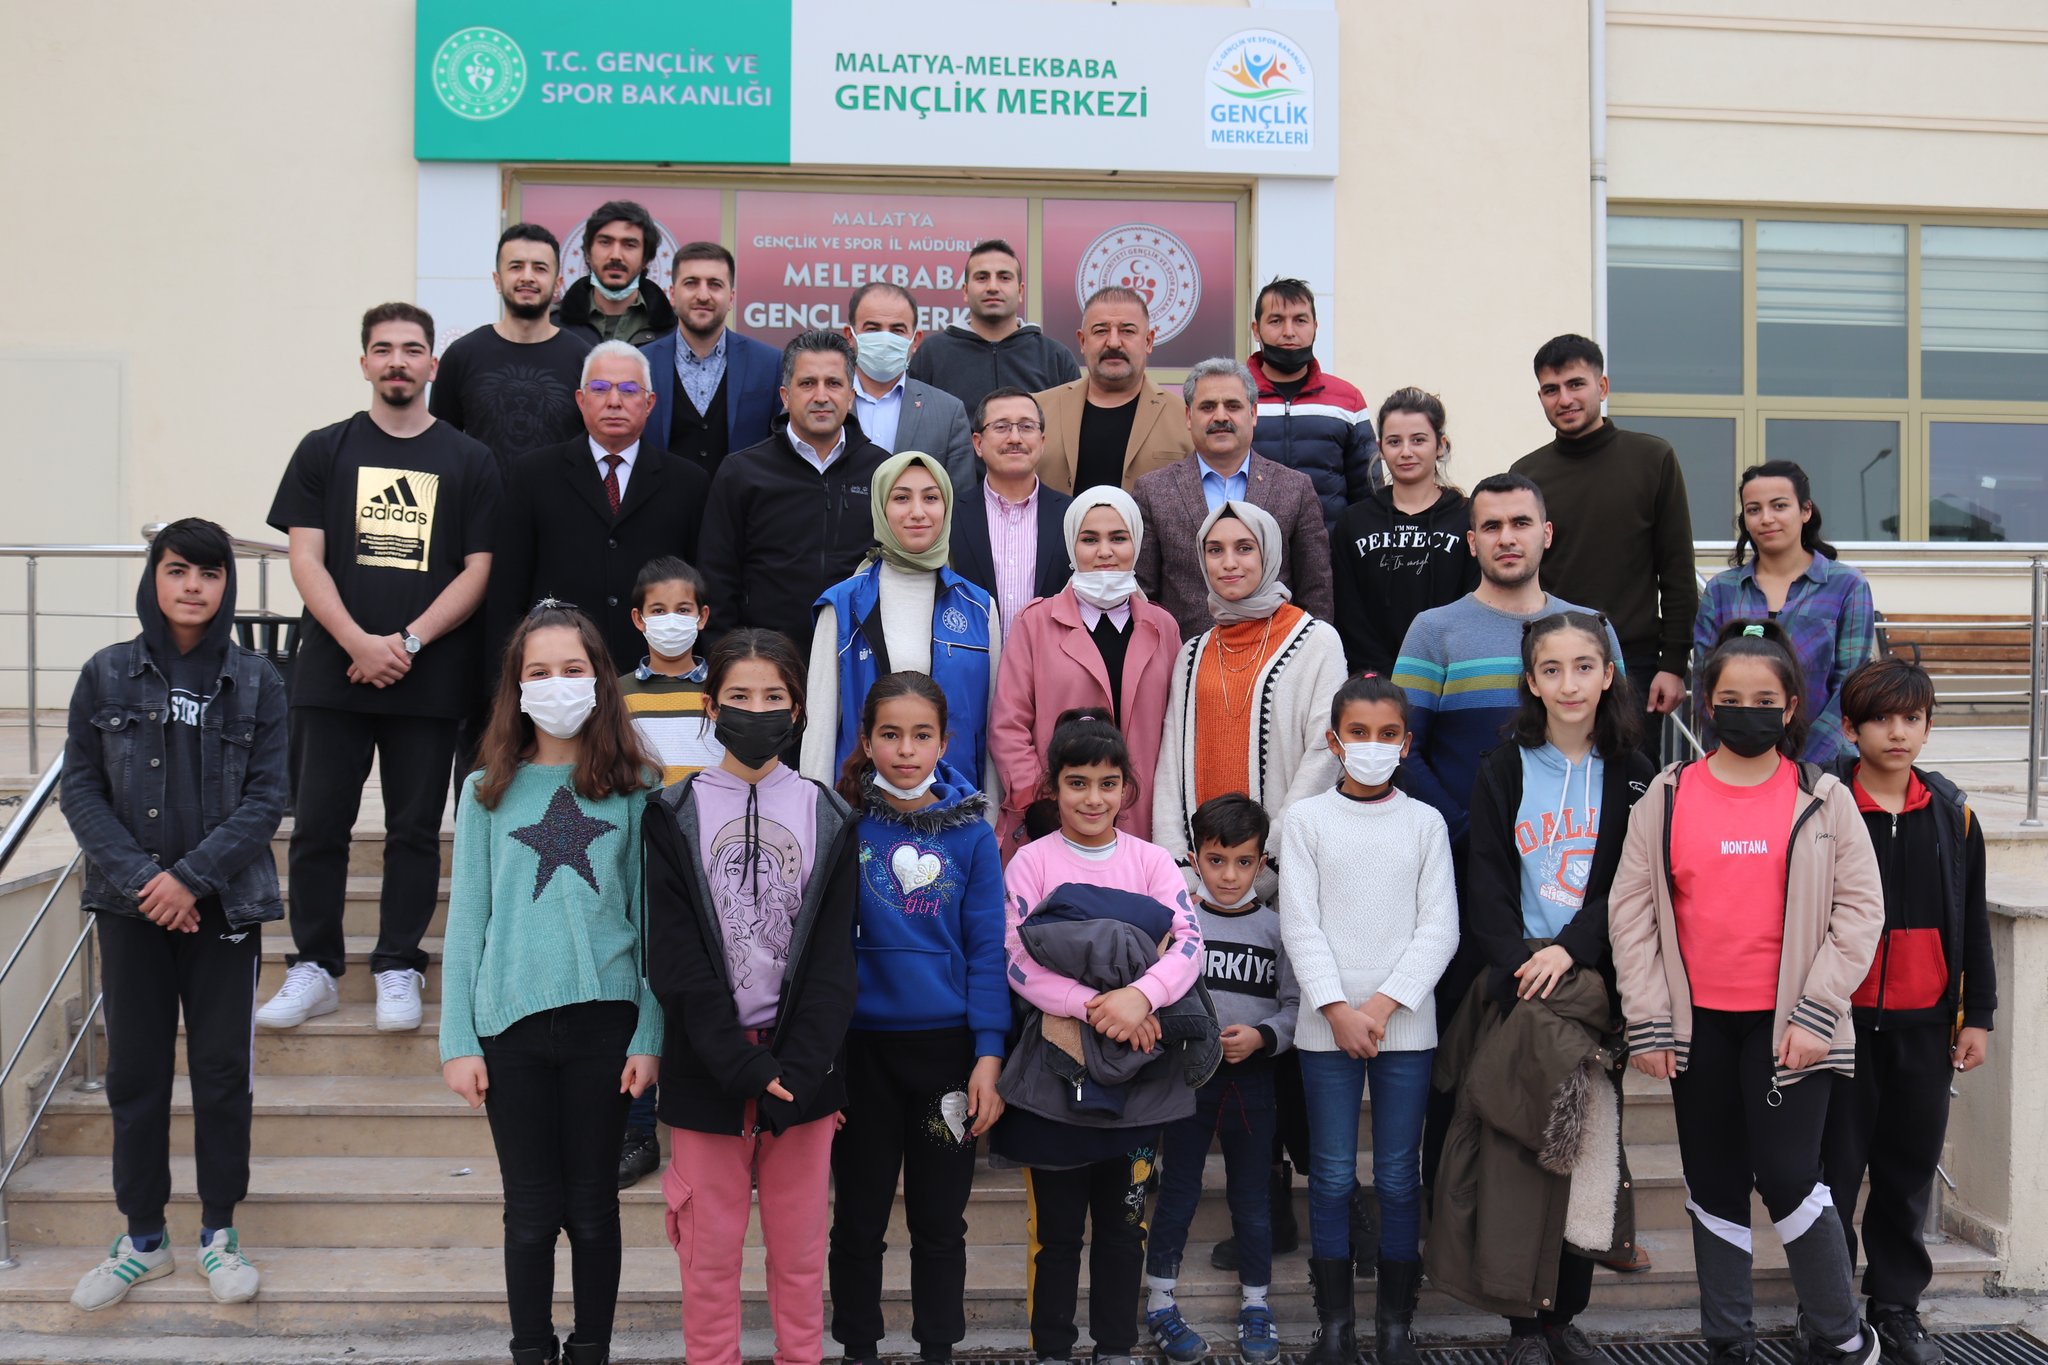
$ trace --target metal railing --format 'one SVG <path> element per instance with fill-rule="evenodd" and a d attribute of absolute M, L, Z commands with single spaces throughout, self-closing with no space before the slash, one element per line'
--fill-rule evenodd
<path fill-rule="evenodd" d="M 81 1075 L 74 1088 L 91 1093 L 103 1089 L 94 1041 L 94 1023 L 105 999 L 98 985 L 96 925 L 91 913 L 82 913 L 84 924 L 0 1071 L 0 1100 L 74 968 L 83 958 L 79 995 L 86 1003 L 77 1022 L 77 1031 L 51 1075 L 51 1082 L 26 1122 L 19 1139 L 10 1146 L 5 1138 L 5 1103 L 0 1103 L 0 1220 L 0 1271 L 15 1268 L 19 1263 L 11 1254 L 10 1220 L 6 1200 L 6 1186 L 31 1145 L 49 1105 L 82 1052 Z M 37 782 L 14 821 L 0 835 L 0 877 L 25 843 L 40 817 L 53 805 L 64 765 L 61 751 Z M 80 869 L 83 852 L 77 851 L 57 877 L 0 970 L 0 994 L 67 885 Z"/>
<path fill-rule="evenodd" d="M 46 618 L 135 622 L 133 611 L 41 610 L 38 599 L 38 565 L 44 560 L 110 560 L 147 558 L 152 540 L 165 523 L 151 523 L 141 528 L 143 545 L 86 544 L 80 545 L 43 545 L 0 544 L 0 560 L 20 559 L 24 566 L 24 605 L 20 610 L 0 609 L 0 617 L 20 617 L 25 623 L 25 656 L 21 665 L 0 665 L 0 673 L 24 673 L 28 762 L 29 772 L 40 772 L 39 674 L 43 671 L 74 673 L 81 660 L 69 660 L 45 667 L 39 658 L 39 624 Z M 257 616 L 277 616 L 270 609 L 270 561 L 289 557 L 288 545 L 232 537 L 236 559 L 254 559 L 257 571 Z"/>

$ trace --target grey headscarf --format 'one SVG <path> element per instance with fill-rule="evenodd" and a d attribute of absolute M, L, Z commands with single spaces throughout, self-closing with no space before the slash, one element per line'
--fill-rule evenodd
<path fill-rule="evenodd" d="M 1279 581 L 1283 550 L 1283 537 L 1277 521 L 1266 511 L 1248 502 L 1226 501 L 1205 519 L 1198 533 L 1196 551 L 1206 581 L 1206 556 L 1203 548 L 1213 527 L 1221 520 L 1234 517 L 1244 523 L 1259 546 L 1262 562 L 1261 578 L 1251 593 L 1236 602 L 1224 600 L 1210 587 L 1207 598 L 1212 618 L 1220 625 L 1268 618 L 1291 599 L 1291 590 Z"/>

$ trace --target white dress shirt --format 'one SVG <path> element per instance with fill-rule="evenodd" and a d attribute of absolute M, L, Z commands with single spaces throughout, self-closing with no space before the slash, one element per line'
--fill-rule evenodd
<path fill-rule="evenodd" d="M 620 461 L 616 473 L 622 504 L 641 443 L 636 440 L 633 444 L 616 453 Z M 614 453 L 607 450 L 592 437 L 589 442 L 592 453 L 596 460 L 599 479 L 602 484 L 607 468 L 606 462 Z"/>

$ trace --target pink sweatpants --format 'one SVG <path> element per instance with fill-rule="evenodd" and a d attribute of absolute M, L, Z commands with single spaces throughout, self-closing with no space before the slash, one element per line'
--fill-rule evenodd
<path fill-rule="evenodd" d="M 663 1174 L 667 1233 L 680 1261 L 685 1354 L 691 1365 L 741 1365 L 741 1267 L 752 1192 L 758 1181 L 768 1303 L 776 1337 L 776 1365 L 820 1365 L 824 1332 L 824 1273 L 829 1222 L 828 1188 L 834 1121 L 828 1116 L 773 1135 L 719 1135 L 672 1129 L 672 1162 Z M 751 1132 L 757 1116 L 750 1100 L 744 1122 Z"/>

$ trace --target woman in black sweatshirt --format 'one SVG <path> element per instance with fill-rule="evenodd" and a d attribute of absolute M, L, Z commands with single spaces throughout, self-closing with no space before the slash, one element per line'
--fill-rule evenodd
<path fill-rule="evenodd" d="M 1348 670 L 1391 674 L 1408 626 L 1420 612 L 1454 601 L 1479 585 L 1479 570 L 1467 547 L 1468 501 L 1461 491 L 1445 482 L 1444 470 L 1450 456 L 1443 405 L 1436 396 L 1411 386 L 1393 393 L 1378 410 L 1380 454 L 1389 478 L 1387 485 L 1343 512 L 1331 532 L 1331 558 L 1335 591 L 1335 624 L 1343 640 Z"/>

